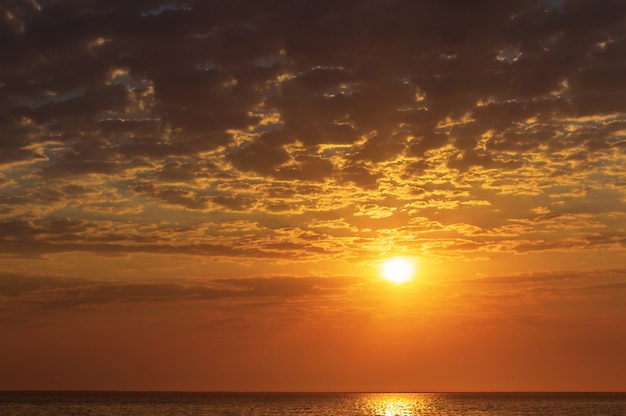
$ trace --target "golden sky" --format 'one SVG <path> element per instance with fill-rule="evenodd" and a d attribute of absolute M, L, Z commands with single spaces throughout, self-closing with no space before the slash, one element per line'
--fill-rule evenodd
<path fill-rule="evenodd" d="M 429 391 L 528 390 L 626 390 L 626 102 L 626 4 L 618 0 L 457 1 L 415 0 L 180 0 L 10 0 L 0 5 L 0 374 L 0 389 Z M 414 279 L 400 286 L 380 279 L 380 264 L 397 255 L 414 262 Z"/>

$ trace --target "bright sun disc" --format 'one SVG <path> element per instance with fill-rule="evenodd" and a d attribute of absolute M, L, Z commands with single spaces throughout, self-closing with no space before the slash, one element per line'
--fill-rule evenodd
<path fill-rule="evenodd" d="M 412 262 L 406 258 L 395 257 L 384 262 L 381 267 L 381 272 L 382 278 L 392 283 L 401 284 L 409 281 L 412 279 L 414 272 L 414 267 Z"/>

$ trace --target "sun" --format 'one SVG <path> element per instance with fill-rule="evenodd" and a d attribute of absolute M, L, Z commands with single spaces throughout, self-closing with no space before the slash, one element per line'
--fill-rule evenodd
<path fill-rule="evenodd" d="M 399 257 L 394 257 L 383 262 L 380 269 L 381 275 L 383 279 L 396 284 L 401 284 L 410 281 L 413 277 L 415 270 L 413 262 L 407 258 Z"/>

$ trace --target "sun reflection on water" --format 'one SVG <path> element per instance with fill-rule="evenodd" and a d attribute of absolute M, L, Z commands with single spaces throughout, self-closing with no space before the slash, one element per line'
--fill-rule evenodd
<path fill-rule="evenodd" d="M 407 408 L 406 404 L 402 403 L 387 403 L 384 412 L 376 410 L 376 416 L 412 416 L 414 415 L 413 411 L 409 408 Z"/>
<path fill-rule="evenodd" d="M 365 406 L 368 410 L 368 413 L 374 416 L 421 416 L 423 410 L 429 410 L 432 406 L 427 397 L 421 395 L 409 394 L 372 394 L 367 397 Z"/>

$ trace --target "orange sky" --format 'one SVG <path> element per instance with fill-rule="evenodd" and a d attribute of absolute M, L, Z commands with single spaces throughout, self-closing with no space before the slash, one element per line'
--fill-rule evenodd
<path fill-rule="evenodd" d="M 29 0 L 0 5 L 0 269 L 0 389 L 400 391 L 626 390 L 626 100 L 626 6 L 620 1 L 445 2 L 432 0 L 264 1 L 76 1 Z M 396 255 L 412 259 L 418 271 L 412 281 L 399 286 L 379 278 L 380 263 Z"/>

